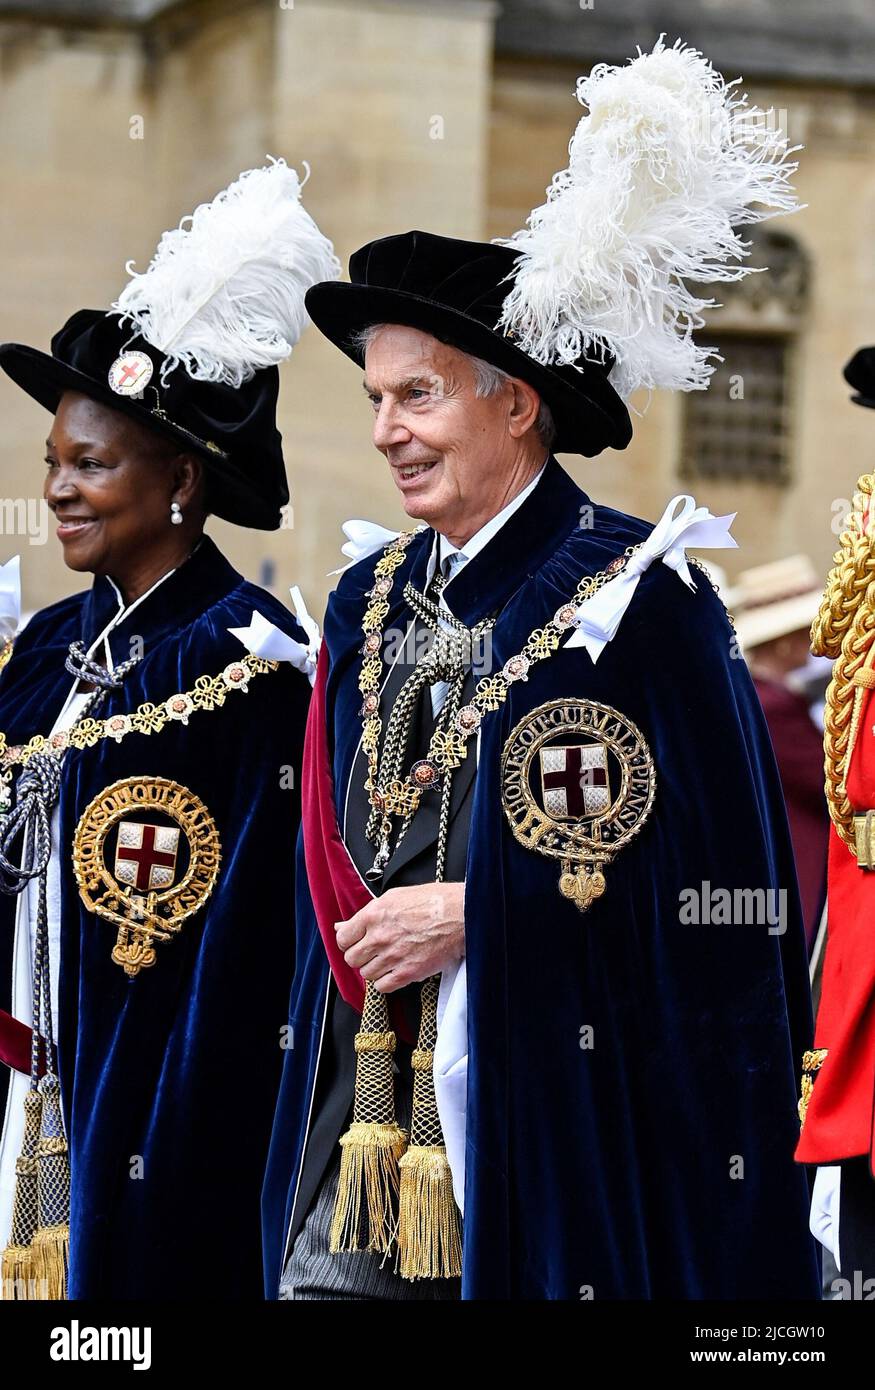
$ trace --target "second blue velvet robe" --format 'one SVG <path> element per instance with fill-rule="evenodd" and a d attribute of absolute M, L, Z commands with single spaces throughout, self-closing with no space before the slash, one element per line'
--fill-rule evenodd
<path fill-rule="evenodd" d="M 797 1074 L 812 1031 L 805 949 L 791 846 L 778 776 L 763 716 L 722 605 L 701 571 L 693 593 L 662 563 L 647 570 L 616 635 L 595 664 L 584 649 L 561 649 L 512 685 L 506 703 L 483 720 L 468 851 L 465 903 L 469 1053 L 462 1297 L 471 1300 L 818 1298 L 820 1280 L 808 1216 L 807 1176 L 795 1164 Z M 517 722 L 540 704 L 557 699 L 591 699 L 611 705 L 641 729 L 656 763 L 656 797 L 646 825 L 606 869 L 606 892 L 584 915 L 558 892 L 559 863 L 517 843 L 502 812 L 501 753 Z M 582 576 L 597 573 L 650 532 L 650 524 L 590 501 L 553 459 L 530 497 L 445 591 L 450 608 L 468 625 L 497 610 L 491 668 L 498 670 L 573 595 Z M 286 1055 L 263 1200 L 266 1294 L 275 1298 L 296 1194 L 323 1025 L 328 969 L 303 873 L 298 873 L 298 964 L 289 1015 L 297 1045 Z M 360 734 L 361 623 L 377 555 L 343 574 L 324 624 L 332 664 L 326 694 L 335 788 L 344 788 Z M 682 894 L 711 889 L 782 892 L 784 927 L 683 923 Z M 425 530 L 410 546 L 392 592 L 385 629 L 403 629 L 412 616 L 401 595 L 407 578 L 421 590 L 435 533 Z"/>

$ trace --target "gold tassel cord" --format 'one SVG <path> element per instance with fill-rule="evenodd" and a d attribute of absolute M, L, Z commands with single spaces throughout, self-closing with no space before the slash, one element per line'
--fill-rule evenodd
<path fill-rule="evenodd" d="M 21 1153 L 16 1163 L 16 1181 L 11 1239 L 2 1257 L 3 1300 L 18 1301 L 62 1300 L 66 1298 L 69 1251 L 69 1201 L 70 1181 L 67 1143 L 63 1127 L 58 1078 L 48 1072 L 39 1083 L 39 1089 L 30 1089 L 25 1097 L 25 1128 Z"/>
<path fill-rule="evenodd" d="M 386 1254 L 393 1249 L 396 1236 L 395 1210 L 399 1192 L 399 1161 L 406 1150 L 407 1134 L 396 1124 L 354 1123 L 340 1141 L 342 1150 L 339 1183 L 330 1241 L 330 1252 L 367 1250 Z"/>
<path fill-rule="evenodd" d="M 58 1077 L 48 1071 L 40 1083 L 42 1098 L 41 1131 L 36 1153 L 38 1188 L 38 1225 L 33 1241 L 33 1273 L 39 1298 L 55 1300 L 66 1298 L 69 1245 L 69 1220 L 70 1176 L 67 1141 L 64 1131 Z"/>
<path fill-rule="evenodd" d="M 400 1273 L 406 1279 L 458 1277 L 462 1270 L 462 1250 L 459 1214 L 453 1194 L 452 1175 L 444 1146 L 416 1146 L 410 1145 L 400 1162 L 401 1181 L 399 1225 Z"/>
<path fill-rule="evenodd" d="M 33 1275 L 33 1255 L 32 1244 L 38 1223 L 37 1150 L 40 1135 L 42 1108 L 42 1097 L 37 1089 L 30 1088 L 24 1098 L 25 1125 L 21 1152 L 16 1162 L 16 1176 L 10 1241 L 2 1255 L 2 1297 L 4 1301 L 28 1301 L 36 1296 Z"/>
<path fill-rule="evenodd" d="M 406 1149 L 408 1135 L 395 1122 L 393 1071 L 396 1037 L 389 1027 L 388 1002 L 369 981 L 366 988 L 361 1028 L 354 1040 L 357 1058 L 353 1123 L 341 1140 L 341 1166 L 329 1246 L 331 1253 L 366 1250 L 387 1254 L 394 1246 L 397 1225 L 396 1206 L 399 1189 L 399 1159 Z"/>
<path fill-rule="evenodd" d="M 462 1251 L 460 1217 L 454 1200 L 452 1178 L 436 1103 L 433 1067 L 434 1051 L 437 1035 L 437 1006 L 441 976 L 436 975 L 423 982 L 421 994 L 421 1015 L 418 1045 L 412 1056 L 414 1080 L 410 1145 L 400 1163 L 399 1235 L 400 1274 L 407 1279 L 456 1277 L 461 1274 Z"/>
<path fill-rule="evenodd" d="M 32 1279 L 34 1288 L 38 1291 L 37 1297 L 42 1300 L 57 1301 L 66 1299 L 69 1249 L 69 1225 L 65 1224 L 43 1228 L 35 1236 L 32 1248 Z"/>
<path fill-rule="evenodd" d="M 33 1296 L 33 1254 L 31 1245 L 24 1246 L 11 1243 L 4 1249 L 2 1256 L 2 1301 L 27 1301 Z"/>

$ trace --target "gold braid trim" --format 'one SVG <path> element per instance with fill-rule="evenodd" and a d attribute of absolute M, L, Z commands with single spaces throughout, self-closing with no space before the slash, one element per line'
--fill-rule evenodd
<path fill-rule="evenodd" d="M 867 515 L 875 485 L 875 475 L 864 474 L 858 479 L 846 530 L 840 534 L 839 550 L 835 553 L 820 608 L 811 628 L 811 643 L 814 654 L 835 658 L 839 653 L 841 643 L 855 616 L 862 595 L 875 575 L 875 561 L 872 550 L 872 519 Z"/>
<path fill-rule="evenodd" d="M 354 1041 L 354 1051 L 359 1052 L 374 1052 L 381 1051 L 394 1053 L 396 1046 L 396 1034 L 392 1031 L 370 1031 L 360 1030 L 356 1035 Z"/>
<path fill-rule="evenodd" d="M 864 692 L 868 685 L 868 677 L 857 675 L 869 665 L 875 634 L 875 549 L 873 533 L 875 475 L 870 474 L 859 477 L 847 528 L 841 535 L 820 608 L 810 631 L 813 654 L 836 658 L 833 673 L 826 694 L 824 751 L 825 791 L 831 819 L 847 848 L 856 854 L 852 807 L 848 799 L 845 778 L 857 731 Z"/>
<path fill-rule="evenodd" d="M 828 1048 L 807 1050 L 803 1055 L 800 1099 L 797 1106 L 800 1128 L 804 1125 L 810 1100 L 813 1093 L 814 1080 L 820 1068 L 828 1055 Z"/>

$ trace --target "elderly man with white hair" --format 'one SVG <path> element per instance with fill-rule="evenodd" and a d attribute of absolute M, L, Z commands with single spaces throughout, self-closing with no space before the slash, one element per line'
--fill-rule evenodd
<path fill-rule="evenodd" d="M 588 109 L 571 144 L 571 161 L 523 232 L 502 245 L 462 241 L 417 231 L 375 240 L 352 255 L 349 282 L 314 286 L 306 305 L 319 329 L 362 368 L 375 439 L 416 527 L 397 535 L 358 527 L 357 555 L 330 599 L 305 748 L 297 961 L 287 1052 L 263 1200 L 268 1297 L 359 1300 L 817 1297 L 805 1175 L 794 1165 L 796 1060 L 810 1040 L 807 976 L 790 841 L 767 732 L 725 610 L 703 571 L 686 562 L 685 547 L 730 546 L 729 521 L 676 497 L 656 526 L 592 501 L 557 462 L 555 451 L 591 456 L 628 445 L 632 431 L 625 399 L 636 386 L 705 387 L 709 353 L 690 338 L 700 305 L 680 279 L 740 276 L 738 223 L 794 209 L 785 141 L 735 97 L 699 53 L 661 44 L 622 69 L 598 67 L 578 92 Z M 783 909 L 738 915 L 738 898 Z"/>

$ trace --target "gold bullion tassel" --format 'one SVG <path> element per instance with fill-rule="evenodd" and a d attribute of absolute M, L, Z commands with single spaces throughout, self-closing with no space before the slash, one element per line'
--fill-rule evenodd
<path fill-rule="evenodd" d="M 461 1274 L 462 1252 L 459 1216 L 453 1193 L 452 1175 L 444 1146 L 411 1146 L 401 1159 L 399 1239 L 401 1277 L 408 1279 L 457 1277 Z"/>
<path fill-rule="evenodd" d="M 797 1108 L 801 1128 L 804 1124 L 816 1077 L 828 1054 L 828 1049 L 814 1049 L 805 1051 L 803 1055 L 801 1083 L 801 1093 Z"/>
<path fill-rule="evenodd" d="M 434 1089 L 433 1058 L 437 1032 L 437 1005 L 440 977 L 434 976 L 424 982 L 422 989 L 422 1008 L 418 1045 L 412 1056 L 414 1077 L 411 1142 L 400 1163 L 400 1188 L 398 1241 L 400 1257 L 399 1272 L 405 1279 L 458 1277 L 462 1268 L 462 1249 L 459 1213 L 454 1199 L 452 1177 L 442 1133 Z"/>
<path fill-rule="evenodd" d="M 399 1181 L 399 1161 L 407 1145 L 407 1132 L 398 1126 L 395 1119 L 393 1065 L 396 1037 L 390 1029 L 387 999 L 367 982 L 361 1025 L 354 1042 L 357 1056 L 353 1123 L 341 1139 L 341 1161 L 338 1188 L 330 1237 L 330 1253 L 365 1250 L 387 1253 L 392 1249 L 396 1236 Z"/>
<path fill-rule="evenodd" d="M 58 1077 L 48 1071 L 39 1083 L 42 1094 L 42 1119 L 40 1136 L 37 1146 L 38 1224 L 32 1245 L 33 1256 L 32 1270 L 38 1299 L 61 1300 L 66 1298 L 68 1268 L 70 1179 L 68 1149 L 62 1118 Z"/>
<path fill-rule="evenodd" d="M 37 1297 L 33 1280 L 33 1254 L 32 1243 L 38 1221 L 37 1168 L 37 1147 L 40 1135 L 42 1107 L 42 1099 L 38 1090 L 32 1087 L 24 1097 L 25 1124 L 21 1151 L 16 1163 L 16 1176 L 10 1241 L 2 1255 L 2 1300 L 7 1301 L 27 1301 Z"/>

